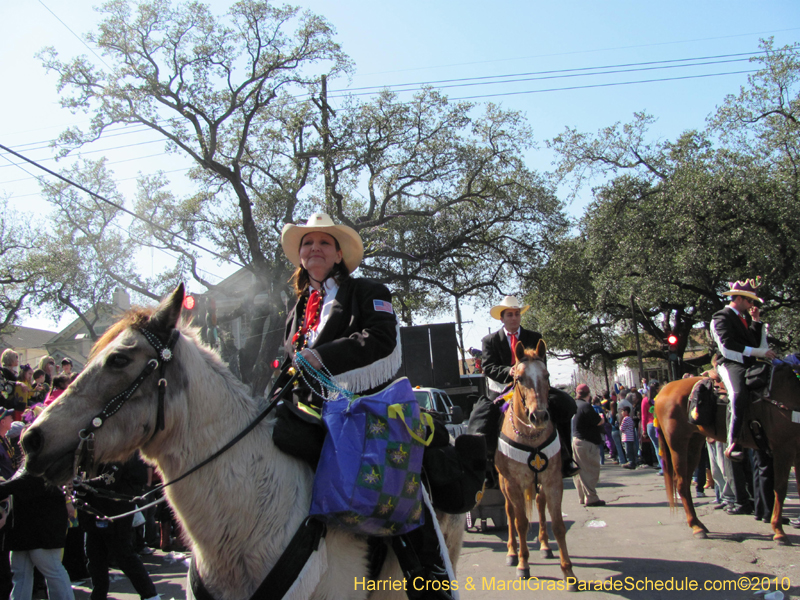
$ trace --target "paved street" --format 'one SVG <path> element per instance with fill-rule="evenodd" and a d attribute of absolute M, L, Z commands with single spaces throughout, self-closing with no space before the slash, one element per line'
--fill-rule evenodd
<path fill-rule="evenodd" d="M 699 516 L 712 532 L 708 540 L 693 540 L 681 509 L 670 514 L 662 480 L 651 468 L 629 471 L 607 464 L 602 469 L 599 493 L 608 506 L 588 509 L 579 505 L 572 482 L 567 481 L 563 510 L 568 530 L 567 541 L 577 577 L 583 581 L 605 581 L 607 587 L 619 580 L 620 591 L 585 591 L 579 597 L 591 599 L 622 598 L 633 600 L 684 599 L 752 599 L 765 597 L 752 591 L 703 591 L 704 582 L 717 586 L 743 577 L 773 579 L 771 591 L 775 590 L 774 579 L 791 578 L 791 588 L 783 590 L 784 598 L 800 598 L 800 530 L 786 529 L 795 546 L 778 548 L 772 541 L 769 526 L 755 521 L 752 516 L 732 516 L 713 510 L 713 494 L 697 501 Z M 539 579 L 530 583 L 533 590 L 518 591 L 503 589 L 501 582 L 514 581 L 515 570 L 504 566 L 506 530 L 491 530 L 485 533 L 467 532 L 457 574 L 463 599 L 470 600 L 495 598 L 568 597 L 569 592 L 542 591 L 541 586 L 555 585 L 561 577 L 557 559 L 542 560 L 534 546 L 530 573 Z M 144 559 L 163 600 L 184 598 L 185 566 L 172 555 L 157 553 Z M 625 586 L 667 584 L 670 579 L 682 586 L 687 578 L 698 582 L 699 591 L 681 591 L 625 590 Z M 127 579 L 122 577 L 112 584 L 110 597 L 122 600 L 137 600 Z M 800 506 L 792 479 L 788 504 L 788 517 L 800 515 Z M 76 587 L 76 600 L 88 600 L 89 587 Z M 494 590 L 481 588 L 484 577 L 489 585 L 495 577 Z M 470 576 L 475 590 L 464 590 Z M 551 535 L 551 545 L 558 557 L 557 549 Z"/>

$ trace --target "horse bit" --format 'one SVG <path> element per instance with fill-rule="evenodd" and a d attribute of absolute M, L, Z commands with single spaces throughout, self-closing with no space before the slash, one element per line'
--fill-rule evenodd
<path fill-rule="evenodd" d="M 156 423 L 153 434 L 150 439 L 165 428 L 164 407 L 164 400 L 167 383 L 164 377 L 165 366 L 174 358 L 174 348 L 180 333 L 178 329 L 173 329 L 169 337 L 166 345 L 150 330 L 143 328 L 139 330 L 156 351 L 157 357 L 149 360 L 140 374 L 125 390 L 108 401 L 101 412 L 94 417 L 89 426 L 79 432 L 80 442 L 75 451 L 73 467 L 73 477 L 78 482 L 82 481 L 78 474 L 82 461 L 86 460 L 89 466 L 93 465 L 94 457 L 94 449 L 95 431 L 104 425 L 107 419 L 119 411 L 122 407 L 132 396 L 147 377 L 159 367 L 158 400 Z"/>

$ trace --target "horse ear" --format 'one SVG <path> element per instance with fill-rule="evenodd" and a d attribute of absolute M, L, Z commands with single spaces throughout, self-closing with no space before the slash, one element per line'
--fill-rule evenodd
<path fill-rule="evenodd" d="M 181 282 L 172 293 L 171 295 L 162 302 L 151 317 L 149 323 L 153 330 L 167 332 L 175 328 L 179 319 L 185 294 L 184 284 Z"/>
<path fill-rule="evenodd" d="M 517 360 L 517 362 L 521 362 L 524 358 L 525 348 L 523 344 L 521 342 L 517 341 L 516 348 L 515 346 L 514 352 L 516 356 Z"/>
<path fill-rule="evenodd" d="M 540 339 L 537 345 L 536 349 L 536 353 L 540 358 L 545 359 L 547 350 L 546 344 L 544 340 Z"/>

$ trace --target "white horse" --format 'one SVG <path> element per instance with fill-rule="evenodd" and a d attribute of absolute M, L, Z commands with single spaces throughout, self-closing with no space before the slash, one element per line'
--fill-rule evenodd
<path fill-rule="evenodd" d="M 27 470 L 62 484 L 73 475 L 73 456 L 79 442 L 78 432 L 85 429 L 112 396 L 125 390 L 157 353 L 141 332 L 144 327 L 165 341 L 176 327 L 180 333 L 174 348 L 174 359 L 166 365 L 165 430 L 156 431 L 158 373 L 147 377 L 131 398 L 95 432 L 95 463 L 126 460 L 136 449 L 162 472 L 165 482 L 175 479 L 224 446 L 259 414 L 265 403 L 253 399 L 213 352 L 198 340 L 196 332 L 179 321 L 184 292 L 182 284 L 154 311 L 133 309 L 105 333 L 95 346 L 86 369 L 59 399 L 46 409 L 23 437 Z M 268 418 L 224 454 L 185 479 L 166 489 L 166 495 L 189 539 L 197 569 L 208 591 L 218 600 L 248 600 L 276 562 L 309 512 L 313 473 L 305 462 L 280 452 L 272 442 L 273 419 Z M 369 589 L 366 539 L 332 527 L 326 537 L 327 565 L 318 552 L 293 588 L 291 597 L 336 600 L 366 598 Z M 453 565 L 457 560 L 464 532 L 464 515 L 439 515 L 439 519 Z M 391 550 L 377 580 L 394 582 L 404 577 Z M 372 598 L 405 598 L 403 591 L 373 593 Z"/>

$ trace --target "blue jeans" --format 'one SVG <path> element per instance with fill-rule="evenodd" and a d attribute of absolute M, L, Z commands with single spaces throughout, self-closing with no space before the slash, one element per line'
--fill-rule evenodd
<path fill-rule="evenodd" d="M 637 464 L 637 455 L 635 449 L 635 441 L 625 441 L 624 443 L 627 457 L 628 461 L 631 465 L 636 466 Z"/>
<path fill-rule="evenodd" d="M 61 563 L 62 548 L 58 549 L 35 549 L 27 551 L 19 551 L 15 550 L 11 552 L 11 563 L 13 587 L 11 594 L 11 600 L 30 600 L 33 594 L 34 572 L 34 565 L 44 575 L 47 585 L 49 600 L 74 600 L 74 595 L 67 572 Z"/>
<path fill-rule="evenodd" d="M 663 472 L 663 460 L 660 454 L 660 441 L 657 434 L 657 429 L 652 422 L 647 425 L 647 433 L 652 442 L 659 463 L 659 467 Z"/>
<path fill-rule="evenodd" d="M 625 463 L 627 461 L 625 453 L 621 439 L 621 433 L 619 429 L 612 429 L 612 438 L 616 447 L 617 453 L 617 458 L 620 465 Z"/>

